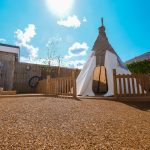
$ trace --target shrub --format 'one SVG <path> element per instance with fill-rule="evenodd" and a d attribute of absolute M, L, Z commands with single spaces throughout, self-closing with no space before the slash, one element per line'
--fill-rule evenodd
<path fill-rule="evenodd" d="M 138 62 L 134 62 L 130 64 L 127 64 L 128 69 L 133 73 L 140 73 L 149 74 L 150 72 L 150 60 L 145 60 Z"/>

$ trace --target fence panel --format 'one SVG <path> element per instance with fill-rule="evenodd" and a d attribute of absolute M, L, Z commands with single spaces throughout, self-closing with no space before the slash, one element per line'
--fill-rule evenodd
<path fill-rule="evenodd" d="M 50 95 L 55 96 L 65 96 L 72 97 L 76 98 L 76 78 L 74 74 L 72 77 L 62 77 L 54 78 L 50 78 L 50 75 L 49 77 L 48 75 L 46 80 L 43 80 L 39 81 L 39 83 L 36 89 L 37 94 L 38 93 Z"/>
<path fill-rule="evenodd" d="M 114 95 L 117 97 L 131 97 L 146 96 L 150 96 L 150 75 L 144 74 L 121 74 L 123 75 L 118 74 L 117 76 L 116 71 L 114 68 L 113 73 L 114 89 Z"/>
<path fill-rule="evenodd" d="M 46 84 L 47 80 L 46 79 L 44 80 L 39 81 L 38 85 L 36 89 L 36 93 L 45 94 L 46 94 Z"/>
<path fill-rule="evenodd" d="M 72 96 L 73 96 L 73 78 L 71 77 L 67 77 L 53 78 L 49 78 L 48 76 L 47 81 L 47 94 L 61 95 Z"/>

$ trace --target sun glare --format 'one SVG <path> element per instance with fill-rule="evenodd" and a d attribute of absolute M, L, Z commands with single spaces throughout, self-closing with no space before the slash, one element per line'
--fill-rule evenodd
<path fill-rule="evenodd" d="M 71 9 L 73 5 L 74 0 L 46 0 L 46 4 L 47 4 L 49 10 L 56 15 L 61 16 L 67 15 Z"/>

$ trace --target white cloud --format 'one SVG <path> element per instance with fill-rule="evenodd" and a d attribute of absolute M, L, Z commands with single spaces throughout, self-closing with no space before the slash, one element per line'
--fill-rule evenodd
<path fill-rule="evenodd" d="M 71 28 L 76 28 L 80 27 L 81 23 L 81 22 L 76 15 L 72 15 L 74 16 L 69 16 L 68 18 L 64 19 L 62 19 L 58 21 L 57 22 L 58 25 L 63 26 L 70 28 L 73 27 Z"/>
<path fill-rule="evenodd" d="M 18 29 L 17 30 L 15 33 L 18 40 L 22 42 L 20 43 L 26 44 L 24 43 L 30 42 L 32 38 L 36 35 L 35 29 L 35 25 L 33 24 L 29 24 L 27 28 L 26 27 L 24 33 L 22 30 Z"/>
<path fill-rule="evenodd" d="M 44 59 L 40 59 L 27 57 L 21 56 L 20 59 L 21 62 L 29 63 L 34 64 L 43 64 Z"/>
<path fill-rule="evenodd" d="M 47 58 L 38 58 L 40 59 L 36 58 L 33 58 L 21 56 L 20 59 L 21 62 L 29 63 L 34 64 L 38 64 L 49 65 L 49 59 Z M 59 65 L 58 60 L 59 59 L 54 59 L 52 60 L 51 61 L 51 66 L 58 66 Z"/>
<path fill-rule="evenodd" d="M 18 28 L 16 32 L 15 33 L 15 35 L 17 40 L 16 44 L 21 47 L 23 47 L 27 49 L 29 53 L 29 57 L 34 58 L 38 56 L 38 53 L 39 49 L 30 44 L 30 42 L 35 35 L 36 35 L 36 31 L 35 31 L 36 29 L 34 24 L 29 24 L 27 28 L 23 29 L 25 30 L 23 31 L 19 29 Z"/>
<path fill-rule="evenodd" d="M 85 60 L 77 60 L 73 61 L 69 61 L 63 62 L 61 64 L 62 67 L 77 68 L 82 69 L 84 64 L 85 64 Z M 48 65 L 48 59 L 40 58 L 42 59 L 32 58 L 33 59 L 30 58 L 21 56 L 20 59 L 21 62 L 29 63 L 34 64 L 39 64 Z M 58 61 L 59 60 L 55 59 L 51 61 L 51 65 L 54 66 L 58 66 L 59 64 L 58 65 Z"/>
<path fill-rule="evenodd" d="M 82 69 L 84 64 L 85 64 L 85 60 L 76 60 L 74 61 L 67 61 L 66 64 L 67 67 L 76 68 Z"/>
<path fill-rule="evenodd" d="M 38 57 L 38 54 L 39 48 L 32 46 L 34 45 L 27 44 L 21 45 L 24 47 L 27 49 L 28 49 L 29 53 L 29 55 L 32 59 L 32 56 L 34 58 Z"/>
<path fill-rule="evenodd" d="M 69 59 L 73 57 L 81 56 L 85 56 L 87 53 L 88 48 L 89 48 L 87 44 L 88 43 L 82 42 L 84 43 L 75 42 L 68 50 L 68 55 L 67 55 L 63 58 L 68 59 Z"/>
<path fill-rule="evenodd" d="M 84 16 L 82 21 L 84 22 L 87 22 L 86 16 L 85 18 Z"/>
<path fill-rule="evenodd" d="M 6 41 L 6 39 L 2 38 L 0 38 L 0 42 L 3 43 L 7 42 Z"/>
<path fill-rule="evenodd" d="M 30 63 L 30 58 L 29 58 L 22 56 L 21 55 L 20 60 L 21 62 Z"/>

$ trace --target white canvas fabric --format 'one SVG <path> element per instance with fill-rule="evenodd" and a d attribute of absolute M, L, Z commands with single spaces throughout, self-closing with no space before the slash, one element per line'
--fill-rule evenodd
<path fill-rule="evenodd" d="M 95 52 L 93 51 L 90 55 L 85 64 L 84 65 L 84 66 L 79 75 L 76 81 L 77 85 L 77 95 L 88 96 L 93 96 L 95 95 L 92 90 L 93 74 L 94 69 L 96 65 L 96 58 L 94 54 Z"/>
<path fill-rule="evenodd" d="M 116 69 L 116 73 L 119 74 L 131 74 L 129 73 L 131 72 L 126 69 L 122 67 L 120 67 L 117 57 L 117 56 L 109 51 L 106 51 L 105 60 L 105 65 L 107 74 L 108 90 L 108 92 L 103 96 L 112 96 L 114 95 L 114 91 L 113 76 L 113 69 Z"/>
<path fill-rule="evenodd" d="M 94 54 L 94 50 L 90 55 L 82 70 L 79 75 L 76 81 L 77 83 L 77 95 L 88 96 L 95 96 L 95 95 L 92 89 L 93 77 L 93 72 L 96 66 L 96 56 Z M 130 72 L 126 69 L 120 66 L 116 55 L 111 52 L 107 50 L 105 56 L 105 65 L 107 74 L 108 90 L 108 92 L 103 96 L 112 96 L 114 95 L 114 91 L 113 86 L 114 88 L 113 81 L 113 74 L 112 70 L 115 69 L 116 69 L 117 74 L 130 74 Z"/>
<path fill-rule="evenodd" d="M 131 73 L 128 69 L 124 69 L 126 68 L 120 66 L 118 61 L 117 56 L 109 51 L 106 51 L 105 60 L 105 65 L 107 73 L 108 88 L 108 92 L 103 96 L 113 96 L 114 94 L 113 76 L 113 71 L 111 70 L 116 69 L 116 74 L 131 74 Z M 126 87 L 126 91 L 127 95 L 129 93 L 128 89 L 128 82 L 130 85 L 131 91 L 132 94 L 133 92 L 132 81 L 130 78 L 129 83 L 126 78 L 125 81 Z M 135 89 L 135 93 L 136 93 L 138 92 L 137 87 L 138 84 L 139 88 L 139 92 L 142 93 L 142 89 L 140 84 L 136 82 L 138 81 L 135 79 L 134 78 Z M 124 95 L 124 90 L 123 81 L 122 79 L 122 92 Z M 119 91 L 119 82 L 117 82 L 117 87 Z"/>
<path fill-rule="evenodd" d="M 93 72 L 96 66 L 105 66 L 106 70 L 107 79 L 108 87 L 108 92 L 103 96 L 112 96 L 114 95 L 113 74 L 113 69 L 116 69 L 116 73 L 119 74 L 131 74 L 130 72 L 121 60 L 109 42 L 105 31 L 105 27 L 103 23 L 103 18 L 102 20 L 102 24 L 100 28 L 99 29 L 99 33 L 97 38 L 93 46 L 92 51 L 92 52 L 89 57 L 82 70 L 77 79 L 77 95 L 89 96 L 93 96 L 95 95 L 92 89 L 93 79 Z M 128 83 L 130 84 L 131 92 L 132 94 L 133 90 L 132 85 L 132 81 L 128 82 L 126 78 L 125 80 L 127 93 L 128 93 L 128 87 L 129 87 Z M 141 92 L 141 87 L 136 79 L 134 79 L 135 89 L 135 93 L 137 93 L 137 87 L 139 86 Z M 123 79 L 122 81 L 121 79 L 122 87 L 122 93 L 124 93 Z M 119 90 L 119 83 L 117 79 L 117 87 Z"/>

